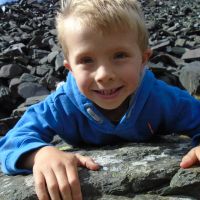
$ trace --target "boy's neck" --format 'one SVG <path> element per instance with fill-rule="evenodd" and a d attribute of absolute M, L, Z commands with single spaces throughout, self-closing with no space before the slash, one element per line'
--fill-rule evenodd
<path fill-rule="evenodd" d="M 97 107 L 100 111 L 101 112 L 102 112 L 104 116 L 108 118 L 112 123 L 116 124 L 120 121 L 122 117 L 126 112 L 127 111 L 129 106 L 130 96 L 118 107 L 118 108 L 110 110 L 104 109 L 96 105 Z"/>

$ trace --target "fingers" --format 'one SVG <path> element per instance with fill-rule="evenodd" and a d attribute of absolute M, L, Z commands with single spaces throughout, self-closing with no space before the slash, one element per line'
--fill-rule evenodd
<path fill-rule="evenodd" d="M 47 171 L 46 171 L 44 175 L 46 179 L 46 184 L 51 200 L 61 200 L 60 196 L 59 189 L 56 177 L 53 171 L 51 169 Z"/>
<path fill-rule="evenodd" d="M 77 158 L 78 166 L 82 166 L 87 168 L 91 170 L 97 170 L 101 167 L 96 163 L 94 162 L 92 158 L 85 156 L 83 156 L 79 154 L 75 154 Z"/>
<path fill-rule="evenodd" d="M 69 178 L 68 178 L 66 170 L 64 166 L 60 166 L 60 170 L 59 167 L 56 171 L 56 175 L 57 183 L 60 193 L 60 195 L 62 198 L 60 199 L 65 200 L 70 200 L 74 199 L 72 197 L 71 189 L 70 188 L 72 187 L 70 183 L 69 182 Z"/>
<path fill-rule="evenodd" d="M 39 200 L 82 200 L 81 188 L 80 185 L 77 168 L 77 158 L 73 155 L 68 157 L 69 160 L 65 161 L 66 165 L 62 163 L 58 163 L 56 162 L 51 165 L 51 167 L 46 167 L 41 169 L 40 170 L 38 166 L 34 167 L 33 174 L 34 172 L 35 185 L 36 193 L 37 195 Z"/>
<path fill-rule="evenodd" d="M 82 200 L 81 188 L 78 175 L 77 166 L 83 166 L 93 170 L 99 169 L 99 165 L 94 162 L 91 158 L 79 155 L 78 153 L 77 155 L 70 153 L 65 153 L 60 151 L 55 148 L 51 147 L 45 147 L 38 151 L 34 158 L 35 162 L 33 168 L 33 174 L 35 181 L 36 194 L 37 194 L 39 200 Z M 51 157 L 51 159 L 48 158 Z"/>
<path fill-rule="evenodd" d="M 75 167 L 71 165 L 69 167 L 68 165 L 67 172 L 68 182 L 69 182 L 71 190 L 71 195 L 72 193 L 73 200 L 82 200 L 82 196 L 80 184 L 78 174 L 77 167 Z"/>
<path fill-rule="evenodd" d="M 42 173 L 41 173 L 36 170 L 35 169 L 35 172 L 33 168 L 33 173 L 35 184 L 35 190 L 39 200 L 50 200 L 46 186 L 46 182 L 44 177 Z"/>
<path fill-rule="evenodd" d="M 199 148 L 194 148 L 192 149 L 183 157 L 181 162 L 180 165 L 181 168 L 187 168 L 197 163 L 200 159 L 200 148 L 198 147 Z"/>
<path fill-rule="evenodd" d="M 80 185 L 78 180 L 78 176 L 77 172 L 73 170 L 69 170 L 69 176 L 68 178 L 66 170 L 64 166 L 60 166 L 60 170 L 58 166 L 56 170 L 55 168 L 54 171 L 51 169 L 46 170 L 44 174 L 36 172 L 35 177 L 35 183 L 36 193 L 39 199 L 40 200 L 73 200 L 82 200 L 81 196 L 81 192 Z M 74 169 L 73 165 L 71 168 Z M 70 180 L 74 180 L 73 182 Z M 71 193 L 71 189 L 73 189 L 72 191 Z M 73 196 L 72 194 L 73 191 Z"/>

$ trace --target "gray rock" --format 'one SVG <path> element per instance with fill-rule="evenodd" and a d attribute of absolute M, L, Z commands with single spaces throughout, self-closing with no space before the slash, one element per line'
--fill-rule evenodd
<path fill-rule="evenodd" d="M 170 41 L 168 40 L 166 41 L 165 41 L 161 43 L 159 43 L 151 47 L 153 51 L 154 50 L 161 50 L 162 49 L 170 44 Z"/>
<path fill-rule="evenodd" d="M 185 66 L 181 68 L 179 72 L 179 77 L 180 81 L 185 88 L 192 94 L 196 94 L 197 91 L 199 87 L 200 79 L 200 62 L 196 61 L 194 62 L 183 65 Z"/>
<path fill-rule="evenodd" d="M 64 57 L 62 53 L 61 53 L 56 56 L 55 65 L 55 71 L 62 71 L 64 67 L 63 64 L 64 66 Z"/>
<path fill-rule="evenodd" d="M 188 41 L 187 40 L 186 45 L 188 48 L 193 48 L 195 46 L 196 42 L 194 41 Z"/>
<path fill-rule="evenodd" d="M 185 39 L 180 38 L 176 40 L 175 45 L 176 46 L 183 47 L 186 42 L 186 39 Z"/>
<path fill-rule="evenodd" d="M 27 65 L 29 61 L 29 58 L 24 55 L 22 56 L 15 56 L 14 59 L 15 63 L 19 63 L 23 65 Z"/>
<path fill-rule="evenodd" d="M 0 86 L 0 116 L 2 116 L 1 118 L 9 115 L 9 113 L 10 115 L 14 107 L 15 102 L 14 99 L 11 98 L 11 94 L 8 87 L 1 85 Z"/>
<path fill-rule="evenodd" d="M 50 75 L 47 77 L 47 88 L 51 91 L 56 89 L 56 85 L 60 82 L 60 80 L 54 76 Z"/>
<path fill-rule="evenodd" d="M 167 53 L 163 54 L 160 54 L 156 56 L 154 56 L 151 60 L 151 62 L 156 63 L 157 63 L 161 62 L 165 64 L 166 66 L 165 68 L 169 67 L 169 66 L 177 68 L 184 64 L 184 61 L 180 59 L 169 54 L 165 54 Z"/>
<path fill-rule="evenodd" d="M 182 59 L 187 60 L 191 59 L 200 58 L 200 48 L 196 48 L 198 49 L 190 50 L 187 51 L 183 54 Z"/>
<path fill-rule="evenodd" d="M 22 97 L 26 99 L 27 98 L 35 96 L 48 95 L 49 93 L 49 91 L 44 87 L 38 83 L 29 82 L 26 82 L 19 84 L 18 89 L 18 94 Z"/>
<path fill-rule="evenodd" d="M 4 86 L 0 86 L 0 101 L 4 101 L 2 100 L 9 98 L 10 96 L 9 88 Z"/>
<path fill-rule="evenodd" d="M 26 47 L 23 43 L 19 43 L 17 44 L 11 45 L 10 47 L 4 50 L 2 54 L 5 56 L 14 56 L 12 57 L 20 55 L 24 55 L 25 50 L 26 52 Z"/>
<path fill-rule="evenodd" d="M 99 148 L 91 148 L 87 147 L 80 149 L 71 147 L 62 141 L 58 142 L 61 139 L 57 139 L 57 147 L 60 149 L 72 152 L 79 153 L 83 155 L 91 156 L 101 167 L 99 171 L 91 171 L 84 168 L 79 168 L 79 175 L 81 183 L 82 192 L 85 200 L 113 200 L 122 199 L 126 200 L 130 199 L 137 200 L 152 200 L 156 199 L 161 200 L 188 200 L 199 199 L 200 191 L 199 192 L 200 180 L 200 167 L 195 167 L 185 170 L 179 168 L 179 164 L 182 157 L 190 148 L 190 142 L 189 138 L 172 135 L 163 137 L 149 143 L 132 143 L 113 146 L 107 146 Z M 0 199 L 3 200 L 22 200 L 29 199 L 36 200 L 37 198 L 34 191 L 32 174 L 24 176 L 20 175 L 16 176 L 8 176 L 1 174 L 0 179 L 2 186 L 0 189 Z"/>
<path fill-rule="evenodd" d="M 98 200 L 194 200 L 194 198 L 187 197 L 181 196 L 183 197 L 172 196 L 166 197 L 157 195 L 153 195 L 147 194 L 145 195 L 135 195 L 133 198 L 129 197 L 118 196 L 110 195 L 102 195 L 104 196 L 96 199 Z"/>
<path fill-rule="evenodd" d="M 11 79 L 16 77 L 20 75 L 24 72 L 23 70 L 19 65 L 15 64 L 7 64 L 9 65 L 5 65 L 1 67 L 0 72 L 0 78 L 4 78 Z"/>
<path fill-rule="evenodd" d="M 39 47 L 41 45 L 43 37 L 40 35 L 34 35 L 30 41 L 29 40 L 28 46 L 35 46 Z"/>
<path fill-rule="evenodd" d="M 39 77 L 36 76 L 31 74 L 25 73 L 23 73 L 20 78 L 20 82 L 22 83 L 23 82 L 38 82 L 39 81 Z"/>
<path fill-rule="evenodd" d="M 9 86 L 9 89 L 13 97 L 17 98 L 18 96 L 19 98 L 19 95 L 17 91 L 18 86 L 20 83 L 21 82 L 19 78 L 15 78 L 11 79 Z"/>
<path fill-rule="evenodd" d="M 7 131 L 15 125 L 15 124 L 19 119 L 19 117 L 13 116 L 14 117 L 4 118 L 5 119 L 0 119 L 0 136 L 5 135 Z"/>
<path fill-rule="evenodd" d="M 47 97 L 47 95 L 44 95 L 40 96 L 35 96 L 27 98 L 24 103 L 20 104 L 17 108 L 13 110 L 12 115 L 13 116 L 22 116 L 24 112 L 25 112 L 28 107 L 34 104 L 38 103 L 43 100 Z"/>
<path fill-rule="evenodd" d="M 190 169 L 179 169 L 179 170 L 172 179 L 170 183 L 170 188 L 172 188 L 172 190 L 167 194 L 177 194 L 177 191 L 179 194 L 188 195 L 200 199 L 199 187 L 200 183 L 200 168 L 197 166 Z"/>
<path fill-rule="evenodd" d="M 181 57 L 186 51 L 186 49 L 182 47 L 173 47 L 172 49 L 172 53 L 178 56 L 179 57 Z"/>
<path fill-rule="evenodd" d="M 42 65 L 47 63 L 48 61 L 48 57 L 43 57 L 43 58 L 39 60 L 39 64 L 41 64 Z"/>
<path fill-rule="evenodd" d="M 44 65 L 37 66 L 36 69 L 36 75 L 40 77 L 42 77 L 46 75 L 52 68 L 53 70 L 53 66 L 48 64 L 44 64 Z"/>
<path fill-rule="evenodd" d="M 52 65 L 55 61 L 56 57 L 59 53 L 58 51 L 55 51 L 51 52 L 48 56 L 48 63 L 52 63 Z"/>
<path fill-rule="evenodd" d="M 32 59 L 42 59 L 42 58 L 47 56 L 50 52 L 45 50 L 37 49 L 33 49 L 32 52 L 33 50 L 32 55 Z"/>

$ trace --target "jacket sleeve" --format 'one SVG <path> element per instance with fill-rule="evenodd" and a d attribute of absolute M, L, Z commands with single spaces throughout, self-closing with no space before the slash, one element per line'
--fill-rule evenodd
<path fill-rule="evenodd" d="M 24 154 L 35 149 L 45 146 L 50 145 L 49 143 L 51 142 L 55 134 L 63 131 L 61 120 L 59 119 L 60 117 L 53 103 L 51 95 L 44 101 L 39 103 L 32 106 L 26 111 L 22 117 L 14 127 L 14 128 L 9 131 L 0 141 L 0 158 L 2 171 L 7 174 L 31 173 L 31 170 L 21 169 L 17 169 L 16 164 L 19 158 Z"/>
<path fill-rule="evenodd" d="M 177 132 L 186 134 L 192 138 L 192 144 L 195 146 L 199 144 L 200 142 L 200 101 L 191 96 L 190 94 L 185 91 L 180 91 L 179 95 L 177 96 L 179 97 L 177 103 L 176 110 L 172 111 L 177 113 L 173 123 Z"/>

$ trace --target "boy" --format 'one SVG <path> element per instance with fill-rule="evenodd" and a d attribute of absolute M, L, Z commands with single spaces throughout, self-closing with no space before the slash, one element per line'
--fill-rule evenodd
<path fill-rule="evenodd" d="M 114 144 L 121 141 L 145 141 L 160 133 L 185 132 L 193 138 L 194 145 L 198 144 L 200 129 L 200 102 L 196 100 L 186 92 L 155 79 L 153 75 L 145 66 L 152 52 L 148 47 L 148 35 L 140 9 L 135 0 L 71 0 L 62 4 L 63 8 L 57 19 L 58 37 L 63 49 L 65 57 L 64 65 L 70 71 L 67 78 L 67 82 L 45 100 L 36 105 L 30 107 L 13 129 L 0 141 L 2 170 L 8 174 L 30 173 L 33 168 L 37 196 L 41 200 L 51 199 L 55 200 L 64 199 L 82 200 L 80 185 L 78 179 L 77 166 L 83 166 L 93 170 L 98 170 L 99 166 L 90 158 L 75 154 L 62 152 L 49 144 L 56 133 L 67 142 L 73 145 L 80 145 L 84 143 L 92 145 Z M 185 168 L 195 164 L 200 158 L 200 146 L 191 150 L 183 159 L 180 165 Z"/>

